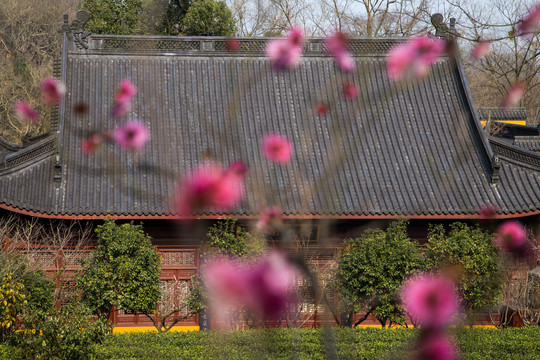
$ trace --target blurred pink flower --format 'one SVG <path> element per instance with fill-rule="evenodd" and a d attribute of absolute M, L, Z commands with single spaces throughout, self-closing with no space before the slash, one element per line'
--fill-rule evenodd
<path fill-rule="evenodd" d="M 510 87 L 505 96 L 502 100 L 500 106 L 503 108 L 513 107 L 519 104 L 519 102 L 523 96 L 526 90 L 526 85 L 521 82 L 516 82 Z"/>
<path fill-rule="evenodd" d="M 290 306 L 294 299 L 292 293 L 297 284 L 298 271 L 296 267 L 291 264 L 281 252 L 273 251 L 268 254 L 252 269 L 251 278 L 251 290 L 255 296 L 254 297 L 255 302 L 251 306 L 254 312 L 259 314 L 264 320 L 277 320 L 284 313 L 290 310 Z"/>
<path fill-rule="evenodd" d="M 540 4 L 538 4 L 533 7 L 525 17 L 518 23 L 517 28 L 517 34 L 525 37 L 531 39 L 535 35 L 537 35 L 540 31 Z"/>
<path fill-rule="evenodd" d="M 511 252 L 519 252 L 526 247 L 527 243 L 527 232 L 524 226 L 520 222 L 513 220 L 509 220 L 500 225 L 494 238 L 494 242 L 501 250 Z"/>
<path fill-rule="evenodd" d="M 318 103 L 315 108 L 316 113 L 321 116 L 323 116 L 327 114 L 328 112 L 328 107 L 326 104 L 322 103 Z"/>
<path fill-rule="evenodd" d="M 128 101 L 116 102 L 113 106 L 113 107 L 111 111 L 111 115 L 116 118 L 119 118 L 125 116 L 131 109 L 131 101 L 127 100 Z"/>
<path fill-rule="evenodd" d="M 37 111 L 32 108 L 27 102 L 22 101 L 18 101 L 14 106 L 15 113 L 16 115 L 21 121 L 26 122 L 34 123 L 35 122 L 39 119 L 40 115 Z"/>
<path fill-rule="evenodd" d="M 101 138 L 98 134 L 93 134 L 88 138 L 82 141 L 81 144 L 81 148 L 84 154 L 90 154 L 94 152 L 97 147 L 101 144 Z"/>
<path fill-rule="evenodd" d="M 262 147 L 265 156 L 271 161 L 281 163 L 285 163 L 289 162 L 291 158 L 293 153 L 293 149 L 291 144 L 289 140 L 285 137 L 277 134 L 267 134 L 263 139 Z"/>
<path fill-rule="evenodd" d="M 478 59 L 483 57 L 489 52 L 490 46 L 490 42 L 488 41 L 479 41 L 474 47 L 471 51 L 471 55 L 474 59 Z"/>
<path fill-rule="evenodd" d="M 387 58 L 387 71 L 388 75 L 391 80 L 399 80 L 405 78 L 418 77 L 422 77 L 427 75 L 429 68 L 440 56 L 445 48 L 445 41 L 438 38 L 434 38 L 425 36 L 412 38 L 405 43 L 393 47 L 389 52 Z"/>
<path fill-rule="evenodd" d="M 241 47 L 241 43 L 240 42 L 237 38 L 233 37 L 230 37 L 226 39 L 225 46 L 227 50 L 234 52 L 239 51 Z"/>
<path fill-rule="evenodd" d="M 147 128 L 143 123 L 136 121 L 131 121 L 126 123 L 120 127 L 116 128 L 113 133 L 113 138 L 115 143 L 125 150 L 136 150 L 142 148 L 146 143 L 149 138 L 149 132 Z"/>
<path fill-rule="evenodd" d="M 480 210 L 479 216 L 480 214 L 480 219 L 485 220 L 491 220 L 495 218 L 497 214 L 497 210 L 494 206 L 490 205 L 484 205 Z"/>
<path fill-rule="evenodd" d="M 44 104 L 49 105 L 55 105 L 59 103 L 66 91 L 65 85 L 55 78 L 53 77 L 48 77 L 43 80 L 41 84 L 41 88 L 42 100 Z"/>
<path fill-rule="evenodd" d="M 328 51 L 336 60 L 341 70 L 346 72 L 350 72 L 355 69 L 356 65 L 352 56 L 347 49 L 348 38 L 345 34 L 339 31 L 335 31 L 334 33 L 325 39 L 325 44 Z"/>
<path fill-rule="evenodd" d="M 210 209 L 225 210 L 232 208 L 239 203 L 243 196 L 244 191 L 243 186 L 244 178 L 247 168 L 242 163 L 242 169 L 239 161 L 226 169 L 217 164 L 211 163 L 203 164 L 188 174 L 180 181 L 176 202 L 177 212 L 181 215 L 189 215 L 199 210 L 206 210 Z"/>
<path fill-rule="evenodd" d="M 127 101 L 131 101 L 133 97 L 137 94 L 137 89 L 133 83 L 128 79 L 124 79 L 119 83 L 115 97 L 116 102 L 119 103 L 125 102 Z"/>
<path fill-rule="evenodd" d="M 421 360 L 458 360 L 458 354 L 457 349 L 453 341 L 445 334 L 439 331 L 435 331 L 424 334 L 419 340 L 418 351 L 416 359 Z"/>
<path fill-rule="evenodd" d="M 348 82 L 343 85 L 343 93 L 345 98 L 351 100 L 349 99 L 353 99 L 357 97 L 359 93 L 359 91 L 357 87 L 354 83 L 350 82 Z"/>
<path fill-rule="evenodd" d="M 239 179 L 243 179 L 247 173 L 248 172 L 248 168 L 246 164 L 241 161 L 237 161 L 233 163 L 226 169 L 226 172 L 230 174 L 231 176 L 235 176 L 239 178 Z"/>
<path fill-rule="evenodd" d="M 243 263 L 226 258 L 216 258 L 204 264 L 201 273 L 203 280 L 211 298 L 219 299 L 233 305 L 244 301 L 251 296 L 249 286 L 249 271 Z"/>
<path fill-rule="evenodd" d="M 261 212 L 259 221 L 257 223 L 257 228 L 264 232 L 271 233 L 275 231 L 281 227 L 282 223 L 282 211 L 279 207 L 274 206 L 268 207 L 262 210 Z"/>
<path fill-rule="evenodd" d="M 283 39 L 277 39 L 269 41 L 266 48 L 266 56 L 270 59 L 275 70 L 279 71 L 289 69 L 297 66 L 300 62 L 302 56 L 303 38 L 302 31 L 299 27 L 294 27 L 289 30 L 287 37 Z"/>
<path fill-rule="evenodd" d="M 439 328 L 452 322 L 458 311 L 459 303 L 459 299 L 452 281 L 440 275 L 422 274 L 413 277 L 406 282 L 402 290 L 401 296 L 403 305 L 410 316 L 417 321 L 423 326 L 430 328 Z"/>
<path fill-rule="evenodd" d="M 203 267 L 202 276 L 212 305 L 222 311 L 227 308 L 244 306 L 254 315 L 264 320 L 276 320 L 289 309 L 293 299 L 292 293 L 297 283 L 298 270 L 286 258 L 283 254 L 273 251 L 254 262 L 247 262 L 237 259 L 218 258 L 210 261 Z"/>

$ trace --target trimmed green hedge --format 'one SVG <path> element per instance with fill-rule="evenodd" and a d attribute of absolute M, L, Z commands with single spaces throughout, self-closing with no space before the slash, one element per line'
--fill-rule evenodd
<path fill-rule="evenodd" d="M 102 344 L 96 346 L 96 355 L 98 359 L 156 359 L 160 360 L 173 359 L 254 359 L 258 360 L 269 359 L 325 359 L 324 336 L 329 336 L 334 341 L 339 359 L 405 359 L 403 353 L 411 344 L 417 332 L 410 329 L 367 329 L 334 329 L 328 334 L 324 334 L 323 330 L 295 329 L 283 329 L 240 331 L 219 331 L 182 333 L 178 332 L 161 334 L 148 333 L 117 334 L 108 336 Z M 493 329 L 478 329 L 454 330 L 460 346 L 462 359 L 504 359 L 535 360 L 540 359 L 540 327 L 532 328 L 499 330 Z M 0 359 L 11 359 L 14 353 L 10 347 L 5 344 L 0 344 Z"/>
<path fill-rule="evenodd" d="M 154 333 L 138 333 L 111 335 L 102 344 L 97 346 L 97 354 L 100 359 L 254 359 L 326 359 L 323 330 L 273 329 L 271 330 L 236 331 L 220 331 L 158 334 Z M 462 359 L 540 359 L 540 328 L 498 330 L 490 329 L 455 330 L 461 349 Z M 386 356 L 403 357 L 403 353 L 415 337 L 416 331 L 409 329 L 390 330 L 386 329 L 333 329 L 327 336 L 333 338 L 339 359 L 379 359 Z"/>

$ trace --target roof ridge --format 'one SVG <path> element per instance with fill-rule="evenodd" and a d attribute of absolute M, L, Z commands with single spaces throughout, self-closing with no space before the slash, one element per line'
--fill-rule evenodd
<path fill-rule="evenodd" d="M 490 136 L 489 135 L 488 140 L 495 154 L 503 159 L 515 164 L 519 166 L 527 167 L 534 170 L 540 171 L 540 154 L 523 148 L 512 145 L 500 140 Z"/>
<path fill-rule="evenodd" d="M 47 153 L 51 153 L 56 150 L 57 144 L 57 134 L 51 134 L 51 135 L 35 143 L 23 148 L 21 148 L 17 151 L 11 154 L 6 155 L 5 159 L 0 165 L 0 170 L 2 173 L 6 170 L 14 168 L 24 164 L 25 165 L 31 164 L 35 160 L 39 158 L 43 155 Z"/>
<path fill-rule="evenodd" d="M 124 53 L 144 55 L 151 53 L 165 53 L 169 55 L 173 53 L 185 54 L 226 55 L 235 56 L 265 54 L 266 42 L 280 38 L 270 37 L 238 37 L 233 39 L 237 42 L 238 50 L 234 51 L 230 50 L 231 37 L 220 37 L 156 36 L 134 35 L 92 35 L 87 38 L 89 47 L 81 49 L 75 46 L 70 47 L 71 51 L 89 54 Z M 395 45 L 405 41 L 409 38 L 369 38 L 349 38 L 348 43 L 348 49 L 352 56 L 386 56 L 387 52 Z M 326 44 L 323 37 L 310 37 L 305 39 L 304 50 L 304 56 L 329 56 Z"/>

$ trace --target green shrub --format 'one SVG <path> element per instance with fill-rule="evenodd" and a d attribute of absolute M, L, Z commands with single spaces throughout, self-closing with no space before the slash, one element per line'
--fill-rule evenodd
<path fill-rule="evenodd" d="M 366 312 L 365 317 L 371 312 L 384 327 L 388 323 L 404 323 L 405 319 L 403 312 L 399 304 L 398 293 L 404 279 L 411 274 L 420 271 L 424 266 L 424 262 L 420 252 L 413 241 L 407 235 L 407 220 L 401 220 L 391 224 L 387 230 L 369 230 L 359 238 L 346 240 L 338 259 L 338 268 L 336 274 L 336 286 L 341 295 L 344 304 L 348 305 L 349 321 L 352 321 L 352 313 L 360 311 Z"/>
<path fill-rule="evenodd" d="M 95 348 L 91 345 L 101 342 L 110 331 L 106 320 L 92 315 L 90 309 L 80 302 L 74 303 L 62 306 L 60 310 L 55 309 L 48 313 L 28 313 L 23 317 L 24 330 L 17 332 L 12 338 L 12 343 L 15 347 L 15 358 L 22 359 L 65 359 L 74 360 L 91 358 Z"/>
<path fill-rule="evenodd" d="M 4 341 L 11 336 L 13 329 L 15 329 L 17 320 L 19 314 L 27 303 L 24 293 L 24 286 L 23 284 L 12 279 L 12 274 L 7 272 L 0 283 L 0 340 Z"/>
<path fill-rule="evenodd" d="M 100 359 L 238 359 L 327 359 L 324 341 L 324 331 L 320 329 L 264 329 L 245 331 L 219 331 L 157 334 L 152 333 L 121 334 L 108 336 L 103 343 L 97 346 L 96 357 Z M 454 331 L 457 343 L 461 346 L 461 359 L 511 359 L 530 360 L 537 359 L 540 352 L 540 328 L 527 328 L 525 329 L 471 329 Z M 365 329 L 333 328 L 330 333 L 335 341 L 336 352 L 339 359 L 403 359 L 419 332 L 413 329 Z"/>
<path fill-rule="evenodd" d="M 430 228 L 425 256 L 429 266 L 435 269 L 448 268 L 459 281 L 459 293 L 465 304 L 467 312 L 471 314 L 475 311 L 495 303 L 500 293 L 502 285 L 502 274 L 499 262 L 499 252 L 492 242 L 492 235 L 476 226 L 471 226 L 461 223 L 452 223 L 448 235 L 442 225 L 433 226 Z"/>
<path fill-rule="evenodd" d="M 106 314 L 108 319 L 114 306 L 124 310 L 136 310 L 146 313 L 153 313 L 160 298 L 159 274 L 161 270 L 158 253 L 152 244 L 149 236 L 144 233 L 142 226 L 129 223 L 118 225 L 112 220 L 106 219 L 103 225 L 97 226 L 98 244 L 92 254 L 92 258 L 83 262 L 83 269 L 76 282 L 82 290 L 82 296 L 92 309 L 96 309 L 101 314 Z"/>

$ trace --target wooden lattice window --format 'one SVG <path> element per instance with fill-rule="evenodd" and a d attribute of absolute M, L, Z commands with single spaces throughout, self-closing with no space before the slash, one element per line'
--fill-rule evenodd
<path fill-rule="evenodd" d="M 32 251 L 24 254 L 27 259 L 30 266 L 42 270 L 52 270 L 56 269 L 56 254 L 51 252 L 41 251 Z"/>
<path fill-rule="evenodd" d="M 180 310 L 178 314 L 182 316 L 187 315 L 188 311 L 186 304 L 186 301 L 189 295 L 189 279 L 168 279 L 166 280 L 160 280 L 161 295 L 162 297 L 159 306 L 159 310 L 161 314 L 168 314 L 174 310 Z"/>
<path fill-rule="evenodd" d="M 92 252 L 90 251 L 65 251 L 62 256 L 62 265 L 65 267 L 75 268 L 79 268 L 81 267 L 80 262 L 81 260 L 91 258 L 92 256 Z"/>
<path fill-rule="evenodd" d="M 192 267 L 196 266 L 195 257 L 195 250 L 162 250 L 161 253 L 161 262 L 163 266 L 187 266 Z"/>

